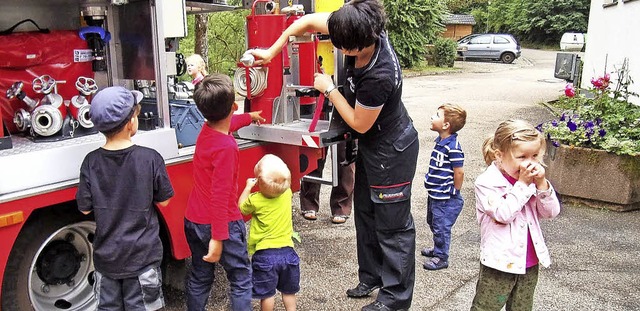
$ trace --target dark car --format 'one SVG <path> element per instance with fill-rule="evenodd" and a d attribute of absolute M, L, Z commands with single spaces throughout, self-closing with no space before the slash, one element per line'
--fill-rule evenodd
<path fill-rule="evenodd" d="M 510 34 L 471 34 L 458 40 L 458 46 L 457 51 L 458 55 L 464 59 L 488 59 L 499 60 L 507 64 L 512 62 L 521 55 L 521 47 L 517 40 Z"/>

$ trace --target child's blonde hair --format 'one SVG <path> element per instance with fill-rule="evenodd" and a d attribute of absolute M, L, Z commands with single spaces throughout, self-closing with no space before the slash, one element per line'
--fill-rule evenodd
<path fill-rule="evenodd" d="M 278 197 L 288 189 L 290 188 L 291 182 L 291 174 L 286 164 L 278 157 L 272 154 L 267 154 L 257 163 L 254 169 L 254 174 L 258 180 L 258 184 L 260 191 L 265 197 L 272 198 Z"/>
<path fill-rule="evenodd" d="M 456 104 L 447 103 L 438 107 L 438 109 L 443 109 L 444 113 L 444 120 L 449 123 L 450 129 L 449 133 L 453 134 L 458 132 L 459 130 L 463 128 L 466 122 L 466 112 L 463 108 Z"/>
<path fill-rule="evenodd" d="M 489 137 L 484 141 L 482 150 L 484 159 L 487 165 L 490 165 L 495 159 L 495 152 L 498 150 L 504 153 L 510 152 L 514 146 L 514 142 L 523 142 L 540 141 L 541 151 L 538 155 L 537 161 L 543 165 L 543 158 L 546 147 L 546 141 L 542 133 L 529 123 L 523 120 L 512 120 L 514 119 L 501 122 L 494 134 Z"/>
<path fill-rule="evenodd" d="M 201 55 L 197 54 L 193 54 L 186 59 L 187 64 L 192 63 L 197 67 L 195 68 L 205 76 L 209 74 L 208 73 L 205 62 Z"/>

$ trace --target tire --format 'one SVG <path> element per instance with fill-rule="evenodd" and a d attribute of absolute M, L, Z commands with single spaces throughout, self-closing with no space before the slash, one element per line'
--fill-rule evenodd
<path fill-rule="evenodd" d="M 2 310 L 8 311 L 41 310 L 95 310 L 97 306 L 93 291 L 93 249 L 92 242 L 95 231 L 95 222 L 79 215 L 75 213 L 35 213 L 21 231 L 10 254 L 4 277 L 2 291 Z"/>
<path fill-rule="evenodd" d="M 509 52 L 506 52 L 501 55 L 500 59 L 503 63 L 508 64 L 512 63 L 515 59 L 515 55 L 513 53 Z"/>

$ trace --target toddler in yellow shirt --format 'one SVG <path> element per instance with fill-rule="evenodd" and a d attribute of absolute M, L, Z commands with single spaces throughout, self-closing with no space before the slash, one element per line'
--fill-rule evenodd
<path fill-rule="evenodd" d="M 296 299 L 295 295 L 299 290 L 300 277 L 299 258 L 293 247 L 292 199 L 291 182 L 291 174 L 286 164 L 279 157 L 267 153 L 256 165 L 254 169 L 255 178 L 248 179 L 245 187 L 239 199 L 239 208 L 243 215 L 252 215 L 248 243 L 248 248 L 252 263 L 253 275 L 253 298 L 260 300 L 261 311 L 269 311 L 274 309 L 276 289 L 281 292 L 285 310 L 290 311 L 296 311 Z M 257 183 L 259 191 L 251 194 L 251 190 Z"/>

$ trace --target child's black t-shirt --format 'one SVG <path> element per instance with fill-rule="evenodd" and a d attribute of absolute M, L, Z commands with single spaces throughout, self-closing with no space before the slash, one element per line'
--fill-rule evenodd
<path fill-rule="evenodd" d="M 100 148 L 89 153 L 85 158 L 81 166 L 78 190 L 76 197 L 79 211 L 93 211 L 96 222 L 96 231 L 94 241 L 94 265 L 96 270 L 108 277 L 116 279 L 135 277 L 151 266 L 158 266 L 162 260 L 163 250 L 159 234 L 159 222 L 154 202 L 162 202 L 172 197 L 174 193 L 162 156 L 155 150 L 140 146 L 134 145 L 125 149 L 113 151 Z"/>

